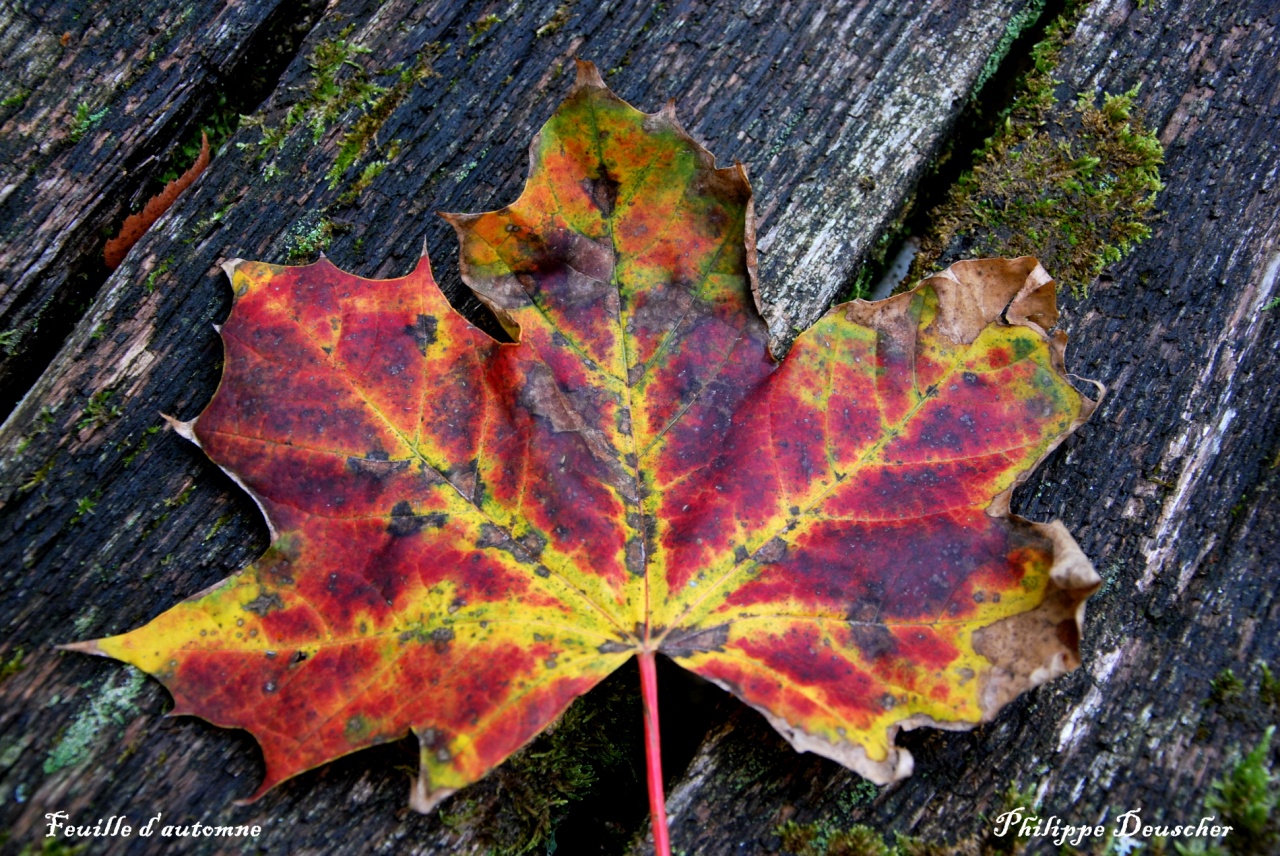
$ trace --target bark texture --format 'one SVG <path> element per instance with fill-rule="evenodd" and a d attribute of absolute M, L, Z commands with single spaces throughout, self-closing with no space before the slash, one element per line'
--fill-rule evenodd
<path fill-rule="evenodd" d="M 319 13 L 319 2 L 215 2 L 181 6 L 148 1 L 110 5 L 69 0 L 8 3 L 0 12 L 0 220 L 0 412 L 7 414 L 23 391 L 33 383 L 87 309 L 106 274 L 101 249 L 132 207 L 141 207 L 171 150 L 198 127 L 199 120 L 222 98 L 240 93 L 260 75 L 275 77 Z"/>
<path fill-rule="evenodd" d="M 525 175 L 527 142 L 570 85 L 573 56 L 595 61 L 620 96 L 649 111 L 674 96 L 684 123 L 724 163 L 742 159 L 752 173 L 760 225 L 762 282 L 774 335 L 784 343 L 845 289 L 874 241 L 897 219 L 1024 4 L 1016 0 L 724 3 L 485 3 L 334 0 L 308 33 L 260 113 L 266 127 L 281 127 L 291 106 L 310 104 L 318 48 L 344 41 L 367 49 L 349 58 L 390 92 L 408 67 L 425 71 L 391 103 L 361 156 L 330 185 L 327 175 L 360 111 L 348 103 L 316 134 L 302 122 L 275 152 L 258 145 L 262 130 L 246 125 L 110 277 L 85 275 L 82 311 L 65 289 L 100 257 L 103 225 L 123 219 L 136 168 L 193 129 L 224 79 L 208 70 L 260 67 L 250 48 L 277 8 L 256 0 L 174 23 L 191 46 L 129 78 L 145 57 L 146 30 L 84 29 L 100 56 L 72 75 L 57 64 L 73 3 L 18 6 L 0 30 L 0 50 L 33 94 L 0 114 L 0 148 L 7 162 L 1 210 L 4 329 L 19 329 L 42 304 L 70 306 L 66 328 L 28 327 L 13 358 L 39 377 L 0 431 L 0 665 L 22 650 L 21 667 L 0 682 L 0 816 L 14 846 L 38 843 L 45 812 L 203 823 L 261 824 L 257 846 L 284 852 L 484 852 L 499 793 L 472 810 L 422 816 L 404 810 L 414 750 L 400 743 L 361 753 L 296 778 L 249 807 L 231 803 L 253 791 L 263 772 L 253 740 L 190 718 L 164 719 L 165 691 L 118 664 L 54 652 L 50 644 L 126 631 L 240 568 L 266 546 L 266 530 L 252 502 L 194 448 L 163 427 L 160 412 L 189 420 L 207 403 L 221 373 L 216 324 L 231 304 L 219 262 L 232 257 L 299 263 L 325 244 L 334 263 L 365 276 L 403 275 L 426 240 L 440 281 L 463 311 L 482 317 L 458 280 L 452 232 L 432 211 L 483 211 L 513 200 Z M 1112 388 L 1100 411 L 1019 494 L 1024 515 L 1065 520 L 1109 582 L 1090 609 L 1085 668 L 1018 701 L 992 725 L 966 735 L 919 731 L 901 738 L 917 757 L 917 776 L 867 801 L 854 776 L 831 763 L 791 752 L 757 715 L 728 703 L 670 798 L 675 848 L 688 853 L 770 852 L 781 820 L 829 818 L 934 836 L 968 833 L 1011 783 L 1038 788 L 1048 808 L 1085 823 L 1109 807 L 1166 817 L 1198 802 L 1241 744 L 1254 743 L 1269 712 L 1255 700 L 1259 659 L 1275 663 L 1279 620 L 1271 578 L 1280 533 L 1276 310 L 1266 310 L 1279 274 L 1277 15 L 1265 2 L 1151 4 L 1107 0 L 1089 11 L 1065 57 L 1063 92 L 1143 86 L 1138 99 L 1170 148 L 1157 235 L 1078 300 L 1065 300 L 1070 367 Z M 35 155 L 18 116 L 39 109 L 46 127 L 74 120 L 77 102 L 130 105 L 133 91 L 157 107 L 112 110 L 82 135 Z M 135 838 L 94 843 L 94 852 L 215 852 L 212 839 L 158 842 Z M 1227 665 L 1246 682 L 1233 708 L 1205 704 L 1211 679 Z M 389 164 L 367 183 L 359 175 L 379 158 Z"/>

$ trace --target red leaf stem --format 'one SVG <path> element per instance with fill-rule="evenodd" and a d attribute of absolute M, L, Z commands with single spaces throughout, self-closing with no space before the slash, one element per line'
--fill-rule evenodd
<path fill-rule="evenodd" d="M 643 651 L 638 654 L 644 712 L 645 743 L 648 792 L 651 812 L 651 820 L 656 856 L 671 856 L 661 764 L 661 747 L 658 710 L 655 658 L 653 651 Z"/>

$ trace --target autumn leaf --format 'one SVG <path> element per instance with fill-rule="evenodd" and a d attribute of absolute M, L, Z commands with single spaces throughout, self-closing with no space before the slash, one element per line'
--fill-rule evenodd
<path fill-rule="evenodd" d="M 650 691 L 654 653 L 661 652 L 760 710 L 798 749 L 826 755 L 880 784 L 910 774 L 913 761 L 894 734 L 922 725 L 961 730 L 989 720 L 1015 695 L 1077 666 L 1084 601 L 1100 581 L 1062 524 L 1030 522 L 1009 513 L 1010 492 L 1095 406 L 1066 380 L 1052 281 L 1033 259 L 966 261 L 885 302 L 837 305 L 775 362 L 757 305 L 752 195 L 742 166 L 723 169 L 678 125 L 671 107 L 647 116 L 612 95 L 590 64 L 580 63 L 575 88 L 532 143 L 532 172 L 518 202 L 496 212 L 447 216 L 460 237 L 463 279 L 494 311 L 517 344 L 499 344 L 455 313 L 436 286 L 426 258 L 405 278 L 366 281 L 322 261 L 304 268 L 228 262 L 236 303 L 221 333 L 226 350 L 223 383 L 199 419 L 176 425 L 256 499 L 271 526 L 271 548 L 245 570 L 130 633 L 73 647 L 126 660 L 160 679 L 175 696 L 176 711 L 252 732 L 263 748 L 267 773 L 255 797 L 291 776 L 361 748 L 416 733 L 422 762 L 410 801 L 421 812 L 482 776 L 551 723 L 571 701 L 637 654 Z"/>

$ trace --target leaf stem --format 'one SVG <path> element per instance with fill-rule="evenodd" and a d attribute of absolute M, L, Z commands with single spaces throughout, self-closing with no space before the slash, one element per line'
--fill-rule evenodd
<path fill-rule="evenodd" d="M 647 779 L 653 836 L 656 856 L 671 856 L 661 764 L 661 746 L 659 726 L 655 656 L 652 651 L 641 651 L 638 655 L 644 711 L 644 717 Z"/>

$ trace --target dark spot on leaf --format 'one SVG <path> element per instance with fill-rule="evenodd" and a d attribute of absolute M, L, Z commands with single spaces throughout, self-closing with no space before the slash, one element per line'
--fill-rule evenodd
<path fill-rule="evenodd" d="M 853 624 L 850 628 L 850 634 L 854 643 L 865 660 L 871 661 L 894 655 L 897 651 L 897 642 L 893 635 L 884 625 L 876 624 Z"/>
<path fill-rule="evenodd" d="M 245 604 L 243 608 L 260 616 L 264 617 L 274 610 L 283 609 L 284 605 L 278 594 L 274 592 L 267 592 L 264 590 L 253 600 Z"/>
<path fill-rule="evenodd" d="M 347 722 L 344 728 L 344 737 L 351 743 L 355 743 L 360 741 L 366 737 L 370 730 L 370 725 L 369 721 L 359 714 L 354 714 Z"/>
<path fill-rule="evenodd" d="M 393 507 L 387 530 L 392 536 L 403 537 L 413 535 L 428 527 L 433 528 L 439 528 L 445 524 L 448 519 L 447 515 L 441 512 L 433 512 L 422 515 L 416 515 L 408 501 L 402 500 Z"/>
<path fill-rule="evenodd" d="M 532 557 L 536 558 L 540 556 L 545 548 L 547 541 L 542 535 L 535 531 L 531 531 L 517 541 Z"/>
<path fill-rule="evenodd" d="M 786 555 L 787 547 L 786 542 L 779 538 L 775 537 L 759 548 L 753 556 L 754 560 L 762 564 L 771 564 L 779 561 Z"/>
<path fill-rule="evenodd" d="M 671 657 L 688 656 L 696 652 L 721 651 L 728 640 L 729 629 L 727 625 L 718 625 L 713 627 L 683 631 L 674 631 L 665 638 L 661 646 L 662 652 Z"/>
<path fill-rule="evenodd" d="M 609 174 L 606 168 L 602 164 L 601 169 L 602 173 L 599 177 L 588 179 L 586 183 L 586 190 L 597 208 L 607 217 L 613 213 L 617 198 L 620 183 Z"/>
<path fill-rule="evenodd" d="M 347 469 L 353 474 L 371 477 L 381 481 L 395 474 L 401 473 L 408 469 L 410 463 L 407 459 L 393 462 L 388 461 L 388 455 L 384 452 L 370 452 L 364 458 L 348 457 L 346 463 Z"/>
<path fill-rule="evenodd" d="M 436 341 L 437 319 L 426 315 L 418 315 L 414 324 L 405 327 L 404 332 L 413 338 L 420 353 L 425 357 L 427 348 Z"/>
<path fill-rule="evenodd" d="M 441 627 L 431 632 L 430 637 L 434 648 L 437 653 L 443 654 L 448 650 L 449 644 L 455 637 L 455 633 L 453 629 L 448 627 Z"/>
<path fill-rule="evenodd" d="M 635 576 L 643 576 L 645 569 L 645 553 L 642 541 L 637 538 L 633 537 L 627 540 L 625 551 L 625 564 L 628 571 Z"/>

